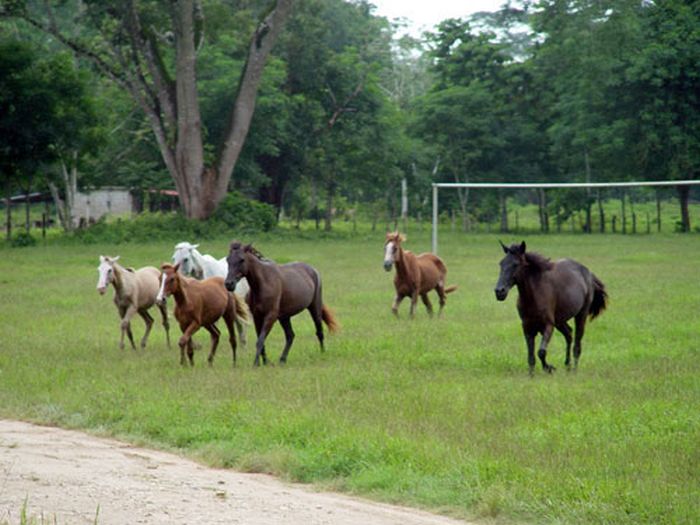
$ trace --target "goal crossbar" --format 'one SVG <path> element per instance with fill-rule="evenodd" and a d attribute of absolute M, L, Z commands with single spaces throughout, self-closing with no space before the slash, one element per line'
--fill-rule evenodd
<path fill-rule="evenodd" d="M 613 188 L 636 187 L 660 187 L 700 185 L 700 180 L 676 180 L 672 181 L 650 181 L 628 182 L 549 183 L 432 183 L 433 198 L 432 207 L 432 252 L 437 255 L 438 247 L 438 191 L 440 188 L 489 189 L 543 189 L 566 188 Z"/>

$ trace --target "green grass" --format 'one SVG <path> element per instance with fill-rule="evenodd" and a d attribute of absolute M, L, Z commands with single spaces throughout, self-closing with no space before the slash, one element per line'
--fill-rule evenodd
<path fill-rule="evenodd" d="M 16 418 L 80 429 L 172 450 L 213 465 L 260 472 L 378 499 L 423 507 L 456 516 L 488 521 L 557 524 L 688 524 L 700 522 L 700 345 L 698 338 L 700 236 L 694 235 L 557 235 L 525 237 L 529 247 L 554 258 L 568 256 L 582 261 L 606 283 L 611 299 L 608 311 L 588 326 L 578 374 L 563 371 L 563 339 L 557 334 L 550 345 L 551 362 L 559 369 L 553 376 L 527 374 L 526 353 L 515 307 L 515 290 L 504 304 L 496 302 L 493 292 L 501 253 L 496 236 L 453 234 L 446 230 L 440 236 L 441 255 L 449 266 L 448 283 L 458 284 L 442 319 L 429 320 L 420 304 L 416 321 L 406 319 L 408 304 L 404 301 L 401 321 L 391 318 L 392 276 L 381 269 L 383 235 L 323 239 L 283 233 L 258 237 L 257 248 L 280 262 L 303 259 L 321 270 L 325 297 L 342 325 L 341 333 L 327 338 L 327 353 L 319 354 L 310 319 L 305 313 L 293 321 L 297 336 L 286 367 L 252 368 L 252 345 L 239 353 L 239 366 L 233 371 L 229 349 L 222 343 L 212 369 L 205 367 L 205 349 L 195 353 L 195 369 L 181 369 L 177 349 L 167 350 L 161 326 L 155 326 L 146 352 L 118 350 L 119 322 L 110 297 L 100 297 L 95 290 L 99 254 L 120 255 L 127 266 L 157 265 L 171 256 L 172 243 L 39 247 L 0 251 L 0 417 Z M 428 229 L 409 233 L 406 247 L 418 252 L 429 249 Z M 268 355 L 277 360 L 284 340 L 278 326 L 268 340 Z M 202 243 L 202 252 L 224 255 L 228 239 Z M 136 339 L 144 332 L 140 319 L 134 320 Z M 505 235 L 504 242 L 522 239 Z M 197 340 L 209 344 L 204 333 Z"/>

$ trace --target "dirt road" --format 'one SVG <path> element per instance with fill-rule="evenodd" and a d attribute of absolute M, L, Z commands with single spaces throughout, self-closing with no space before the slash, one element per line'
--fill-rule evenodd
<path fill-rule="evenodd" d="M 114 440 L 93 437 L 83 433 L 0 419 L 0 524 L 18 524 L 25 500 L 28 516 L 63 525 L 74 524 L 177 524 L 314 525 L 318 524 L 349 525 L 456 525 L 462 522 L 410 509 L 374 503 L 336 494 L 317 492 L 303 486 L 287 484 L 269 476 L 208 468 L 175 455 L 136 447 Z"/>

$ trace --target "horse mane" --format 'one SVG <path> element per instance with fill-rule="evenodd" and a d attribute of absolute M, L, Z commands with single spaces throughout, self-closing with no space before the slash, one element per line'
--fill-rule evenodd
<path fill-rule="evenodd" d="M 386 240 L 401 243 L 406 241 L 406 236 L 398 231 L 393 231 L 395 232 L 387 232 L 386 236 Z"/>
<path fill-rule="evenodd" d="M 524 256 L 527 263 L 527 267 L 531 272 L 536 273 L 540 273 L 545 271 L 550 270 L 554 267 L 554 263 L 548 258 L 538 253 L 534 252 L 526 252 Z"/>
<path fill-rule="evenodd" d="M 269 261 L 261 252 L 254 248 L 252 244 L 243 245 L 240 241 L 233 241 L 230 246 L 230 250 L 237 250 L 242 249 L 244 253 L 250 253 L 258 259 L 262 261 Z"/>

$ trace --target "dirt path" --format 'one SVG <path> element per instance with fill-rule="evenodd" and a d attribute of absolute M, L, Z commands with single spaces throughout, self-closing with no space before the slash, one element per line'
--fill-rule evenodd
<path fill-rule="evenodd" d="M 0 524 L 17 524 L 26 499 L 28 517 L 44 518 L 46 522 L 59 525 L 93 523 L 99 506 L 98 524 L 239 524 L 252 525 L 267 524 L 302 525 L 331 524 L 424 525 L 456 525 L 465 523 L 414 510 L 369 502 L 337 494 L 314 492 L 303 486 L 287 484 L 269 476 L 208 468 L 175 455 L 136 447 L 118 441 L 93 437 L 83 433 L 0 419 Z"/>

